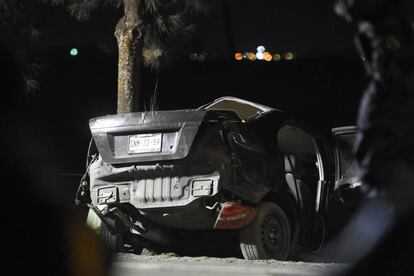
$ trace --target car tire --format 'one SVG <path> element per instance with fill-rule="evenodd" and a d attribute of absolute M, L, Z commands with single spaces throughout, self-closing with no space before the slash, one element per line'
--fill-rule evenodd
<path fill-rule="evenodd" d="M 124 243 L 122 235 L 120 233 L 114 234 L 111 233 L 106 223 L 102 222 L 100 226 L 100 233 L 103 240 L 103 241 L 110 250 L 114 252 L 123 252 L 124 248 Z"/>
<path fill-rule="evenodd" d="M 250 260 L 269 259 L 286 260 L 290 252 L 291 244 L 291 232 L 289 222 L 283 210 L 279 206 L 274 203 L 268 202 L 260 203 L 256 209 L 257 214 L 254 220 L 248 225 L 240 230 L 239 233 L 240 248 L 244 258 Z"/>

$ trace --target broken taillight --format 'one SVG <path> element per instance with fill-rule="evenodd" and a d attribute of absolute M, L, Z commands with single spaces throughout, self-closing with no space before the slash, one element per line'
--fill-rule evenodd
<path fill-rule="evenodd" d="M 250 207 L 243 206 L 234 202 L 225 202 L 215 223 L 214 228 L 217 229 L 236 229 L 241 228 L 250 223 L 254 219 L 256 215 L 256 211 L 254 208 Z"/>

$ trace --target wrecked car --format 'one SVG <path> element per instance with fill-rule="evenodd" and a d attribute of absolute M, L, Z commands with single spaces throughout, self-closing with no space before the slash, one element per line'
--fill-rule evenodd
<path fill-rule="evenodd" d="M 144 246 L 172 244 L 180 231 L 229 231 L 236 233 L 242 255 L 247 259 L 287 259 L 296 249 L 317 252 L 323 244 L 326 230 L 327 211 L 331 197 L 339 195 L 342 201 L 352 197 L 353 190 L 360 185 L 355 175 L 355 166 L 351 152 L 356 129 L 352 127 L 337 128 L 327 135 L 317 134 L 303 124 L 293 119 L 285 112 L 263 105 L 232 97 L 223 97 L 196 109 L 168 111 L 150 111 L 100 117 L 90 120 L 90 128 L 97 153 L 89 153 L 90 159 L 87 172 L 82 180 L 77 198 L 81 202 L 86 202 L 90 208 L 101 219 L 100 234 L 111 248 L 119 251 L 127 245 L 131 246 L 139 252 Z"/>

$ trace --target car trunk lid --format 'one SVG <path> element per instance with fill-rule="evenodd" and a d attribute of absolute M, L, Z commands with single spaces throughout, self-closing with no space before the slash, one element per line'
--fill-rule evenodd
<path fill-rule="evenodd" d="M 173 160 L 185 158 L 188 154 L 197 132 L 207 112 L 206 110 L 193 110 L 163 111 L 140 112 L 117 115 L 110 115 L 91 119 L 89 123 L 92 135 L 98 150 L 105 162 L 111 164 L 122 164 L 142 162 L 149 162 L 165 160 Z"/>

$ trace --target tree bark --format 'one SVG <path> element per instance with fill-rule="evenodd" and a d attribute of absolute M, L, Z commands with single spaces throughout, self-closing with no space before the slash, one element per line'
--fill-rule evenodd
<path fill-rule="evenodd" d="M 119 21 L 116 26 L 115 35 L 117 39 L 119 53 L 118 62 L 118 88 L 117 111 L 118 114 L 122 114 L 132 112 L 139 109 L 139 104 L 141 77 L 141 62 L 142 56 L 143 34 L 142 21 L 139 17 L 138 12 L 138 0 L 124 0 L 124 16 Z"/>

